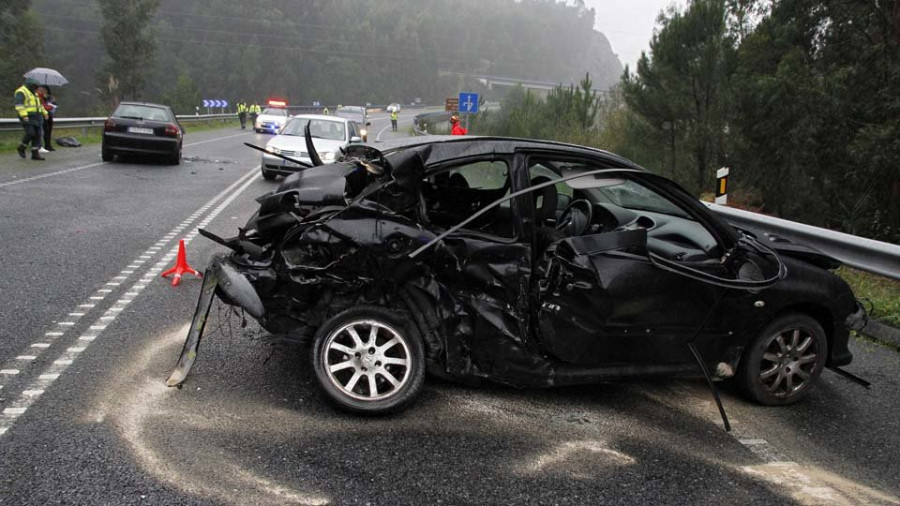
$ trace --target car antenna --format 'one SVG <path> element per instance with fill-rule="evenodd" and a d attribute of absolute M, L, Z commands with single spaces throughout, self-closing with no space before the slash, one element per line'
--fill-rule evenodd
<path fill-rule="evenodd" d="M 310 129 L 310 125 L 311 124 L 307 123 L 304 130 L 305 130 L 304 135 L 306 143 L 307 150 L 311 161 L 314 166 L 320 166 L 324 165 L 318 154 L 316 150 L 311 136 Z"/>
<path fill-rule="evenodd" d="M 700 368 L 702 373 L 713 396 L 717 406 L 725 428 L 726 432 L 731 432 L 731 426 L 719 395 L 718 390 L 699 352 L 694 343 L 704 329 L 724 297 L 726 289 L 723 289 L 715 304 L 711 307 L 704 320 L 687 343 L 687 345 Z"/>

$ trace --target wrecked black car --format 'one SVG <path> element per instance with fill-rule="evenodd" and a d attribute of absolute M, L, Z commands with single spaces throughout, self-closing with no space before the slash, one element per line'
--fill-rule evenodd
<path fill-rule="evenodd" d="M 426 373 L 446 378 L 488 380 L 521 387 L 585 384 L 645 375 L 706 376 L 707 380 L 733 377 L 750 398 L 767 405 L 790 404 L 807 395 L 824 368 L 850 364 L 849 329 L 864 316 L 847 284 L 829 271 L 839 264 L 814 250 L 784 241 L 768 245 L 722 221 L 678 185 L 611 153 L 579 146 L 528 140 L 456 137 L 406 141 L 407 145 L 380 149 L 352 145 L 337 163 L 310 167 L 287 178 L 277 189 L 259 198 L 259 210 L 233 239 L 203 234 L 233 250 L 212 258 L 185 347 L 168 385 L 181 385 L 192 367 L 213 296 L 245 310 L 275 337 L 311 344 L 311 365 L 321 387 L 338 406 L 361 414 L 402 410 L 420 393 Z"/>

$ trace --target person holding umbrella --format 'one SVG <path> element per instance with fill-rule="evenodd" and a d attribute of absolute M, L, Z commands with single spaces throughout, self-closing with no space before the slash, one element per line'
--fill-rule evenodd
<path fill-rule="evenodd" d="M 25 133 L 23 138 L 17 149 L 19 156 L 25 158 L 28 144 L 31 144 L 32 160 L 45 160 L 39 151 L 42 143 L 41 126 L 44 115 L 48 113 L 42 106 L 39 99 L 34 93 L 39 85 L 38 81 L 32 77 L 26 77 L 25 83 L 14 92 L 14 106 Z"/>
<path fill-rule="evenodd" d="M 43 107 L 47 112 L 43 126 L 43 133 L 44 149 L 48 151 L 55 151 L 51 141 L 52 136 L 53 120 L 57 106 L 52 94 L 47 86 L 39 86 L 37 90 L 37 95 L 41 102 Z"/>
<path fill-rule="evenodd" d="M 24 159 L 28 143 L 31 142 L 32 160 L 44 160 L 40 152 L 41 145 L 44 141 L 43 125 L 46 121 L 48 131 L 52 128 L 49 110 L 45 107 L 41 97 L 37 96 L 35 92 L 40 85 L 46 89 L 50 86 L 61 86 L 69 82 L 57 71 L 52 69 L 37 67 L 25 73 L 25 84 L 14 92 L 15 108 L 25 131 L 25 136 L 18 148 L 19 155 Z M 46 137 L 48 144 L 48 151 L 52 151 L 53 147 L 49 143 L 49 131 Z M 56 109 L 54 103 L 52 109 Z"/>

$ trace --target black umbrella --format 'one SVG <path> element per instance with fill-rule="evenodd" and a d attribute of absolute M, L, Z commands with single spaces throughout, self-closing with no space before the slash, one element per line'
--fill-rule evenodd
<path fill-rule="evenodd" d="M 38 67 L 31 70 L 24 74 L 24 78 L 31 78 L 37 81 L 39 84 L 49 86 L 61 86 L 68 83 L 68 81 L 62 74 L 55 70 L 47 68 L 42 68 Z"/>

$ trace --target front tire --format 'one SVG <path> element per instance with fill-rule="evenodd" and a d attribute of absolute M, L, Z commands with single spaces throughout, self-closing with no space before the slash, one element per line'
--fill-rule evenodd
<path fill-rule="evenodd" d="M 102 161 L 106 162 L 110 162 L 114 161 L 115 155 L 109 150 L 105 148 L 102 148 L 101 153 L 101 157 Z"/>
<path fill-rule="evenodd" d="M 339 408 L 359 414 L 377 415 L 400 411 L 408 406 L 418 395 L 424 382 L 425 371 L 424 348 L 421 338 L 411 321 L 397 312 L 378 306 L 363 305 L 348 309 L 331 318 L 320 327 L 314 339 L 312 356 L 313 366 L 320 387 Z"/>
<path fill-rule="evenodd" d="M 815 319 L 803 314 L 787 314 L 775 319 L 762 330 L 750 346 L 744 352 L 739 366 L 738 379 L 741 388 L 750 398 L 763 405 L 787 405 L 797 402 L 809 394 L 825 365 L 827 357 L 828 347 L 827 337 L 822 327 Z"/>
<path fill-rule="evenodd" d="M 277 174 L 269 172 L 264 169 L 261 169 L 262 176 L 265 180 L 269 180 L 270 181 L 275 179 L 277 175 Z"/>

